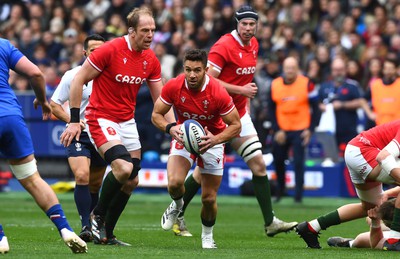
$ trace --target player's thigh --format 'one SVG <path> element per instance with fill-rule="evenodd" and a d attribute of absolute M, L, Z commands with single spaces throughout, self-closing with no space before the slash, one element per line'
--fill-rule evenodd
<path fill-rule="evenodd" d="M 129 152 L 133 151 L 137 151 L 141 149 L 141 144 L 139 138 L 139 134 L 137 129 L 137 125 L 135 120 L 134 118 L 130 120 L 125 122 L 120 123 L 120 128 L 118 128 L 118 133 L 124 146 L 126 147 Z M 140 159 L 140 156 L 136 157 Z"/>
<path fill-rule="evenodd" d="M 191 167 L 191 163 L 190 162 L 186 157 L 179 155 L 173 155 L 168 158 L 167 166 L 168 184 L 169 185 L 183 185 L 184 182 L 189 171 Z"/>
<path fill-rule="evenodd" d="M 378 182 L 367 182 L 363 184 L 355 184 L 355 186 L 356 192 L 358 196 L 362 203 L 363 209 L 366 211 L 377 206 L 381 204 L 383 193 L 382 183 Z"/>
<path fill-rule="evenodd" d="M 32 160 L 34 158 L 28 158 L 28 156 L 32 155 L 34 152 L 32 141 L 30 134 L 22 117 L 18 116 L 6 116 L 4 117 L 0 117 L 0 157 L 4 158 L 9 159 L 11 164 L 23 164 Z"/>
<path fill-rule="evenodd" d="M 377 170 L 377 166 L 376 157 L 379 152 L 379 150 L 375 148 L 371 147 L 372 148 L 366 147 L 362 148 L 348 144 L 346 147 L 344 155 L 346 165 L 348 169 L 351 179 L 354 184 L 361 185 L 365 183 L 369 175 Z"/>

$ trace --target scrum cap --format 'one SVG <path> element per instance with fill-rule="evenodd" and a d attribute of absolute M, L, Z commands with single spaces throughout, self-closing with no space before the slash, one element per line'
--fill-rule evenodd
<path fill-rule="evenodd" d="M 258 15 L 256 11 L 250 6 L 246 5 L 245 5 L 240 8 L 240 9 L 235 12 L 235 18 L 238 23 L 243 19 L 252 19 L 256 21 L 258 21 Z"/>

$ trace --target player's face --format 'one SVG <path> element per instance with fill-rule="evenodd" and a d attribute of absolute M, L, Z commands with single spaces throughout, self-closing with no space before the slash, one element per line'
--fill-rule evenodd
<path fill-rule="evenodd" d="M 244 43 L 248 43 L 255 34 L 257 24 L 255 20 L 251 19 L 242 19 L 238 24 L 238 33 L 240 37 Z"/>
<path fill-rule="evenodd" d="M 139 19 L 138 25 L 136 29 L 131 34 L 134 40 L 134 44 L 133 48 L 138 51 L 149 49 L 153 39 L 154 33 L 156 28 L 154 18 L 148 15 L 141 15 Z"/>
<path fill-rule="evenodd" d="M 186 60 L 184 64 L 184 72 L 187 84 L 190 89 L 197 90 L 201 90 L 205 80 L 206 69 L 200 61 L 194 61 Z"/>
<path fill-rule="evenodd" d="M 88 49 L 83 52 L 85 52 L 85 56 L 89 56 L 93 51 L 105 43 L 102 41 L 94 40 L 90 40 L 88 43 Z"/>

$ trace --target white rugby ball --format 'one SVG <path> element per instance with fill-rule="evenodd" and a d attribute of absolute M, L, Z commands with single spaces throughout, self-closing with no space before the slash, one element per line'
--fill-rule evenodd
<path fill-rule="evenodd" d="M 181 128 L 180 128 L 183 133 L 182 137 L 184 141 L 184 145 L 186 150 L 191 153 L 197 155 L 199 155 L 199 148 L 200 150 L 199 143 L 203 140 L 200 138 L 206 135 L 206 134 L 201 124 L 195 120 L 187 120 L 182 123 Z"/>

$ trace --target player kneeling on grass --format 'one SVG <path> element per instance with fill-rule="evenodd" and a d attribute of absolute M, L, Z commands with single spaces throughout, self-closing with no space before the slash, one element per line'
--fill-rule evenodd
<path fill-rule="evenodd" d="M 373 208 L 368 211 L 368 215 L 367 222 L 370 226 L 370 231 L 368 232 L 361 233 L 354 239 L 350 238 L 336 237 L 332 237 L 328 238 L 327 242 L 329 246 L 347 248 L 370 248 L 381 249 L 383 248 L 383 244 L 389 237 L 390 233 L 390 229 L 392 222 L 395 206 L 396 199 L 391 199 L 384 202 L 378 207 Z"/>
<path fill-rule="evenodd" d="M 184 74 L 172 79 L 163 87 L 160 97 L 155 104 L 152 116 L 152 121 L 156 127 L 170 134 L 173 138 L 167 166 L 168 180 L 168 191 L 173 201 L 162 216 L 161 225 L 164 230 L 170 230 L 182 209 L 183 205 L 183 196 L 185 192 L 184 181 L 195 160 L 200 168 L 201 175 L 202 199 L 201 219 L 202 223 L 202 248 L 217 248 L 213 239 L 213 228 L 216 219 L 217 209 L 216 196 L 222 179 L 224 160 L 224 143 L 238 135 L 241 129 L 241 125 L 238 113 L 227 91 L 213 78 L 206 74 L 207 54 L 204 50 L 189 50 L 184 56 Z M 200 155 L 190 154 L 184 147 L 181 135 L 180 125 L 187 119 L 196 119 L 205 129 L 206 134 L 200 143 Z M 168 124 L 164 117 L 173 105 L 179 120 L 175 123 Z"/>
<path fill-rule="evenodd" d="M 355 186 L 357 194 L 361 201 L 361 204 L 351 204 L 340 207 L 339 209 L 317 218 L 309 222 L 302 222 L 296 228 L 297 233 L 300 235 L 310 248 L 321 248 L 318 239 L 319 230 L 328 228 L 328 227 L 352 220 L 367 216 L 367 211 L 381 204 L 383 194 L 382 183 L 400 185 L 400 164 L 398 158 L 400 154 L 399 144 L 400 140 L 400 120 L 384 124 L 363 132 L 358 135 L 350 141 L 345 150 L 345 161 L 352 181 Z M 389 238 L 383 243 L 383 250 L 389 250 L 400 251 L 400 200 L 397 199 L 395 205 Z M 399 198 L 400 194 L 396 196 Z"/>

